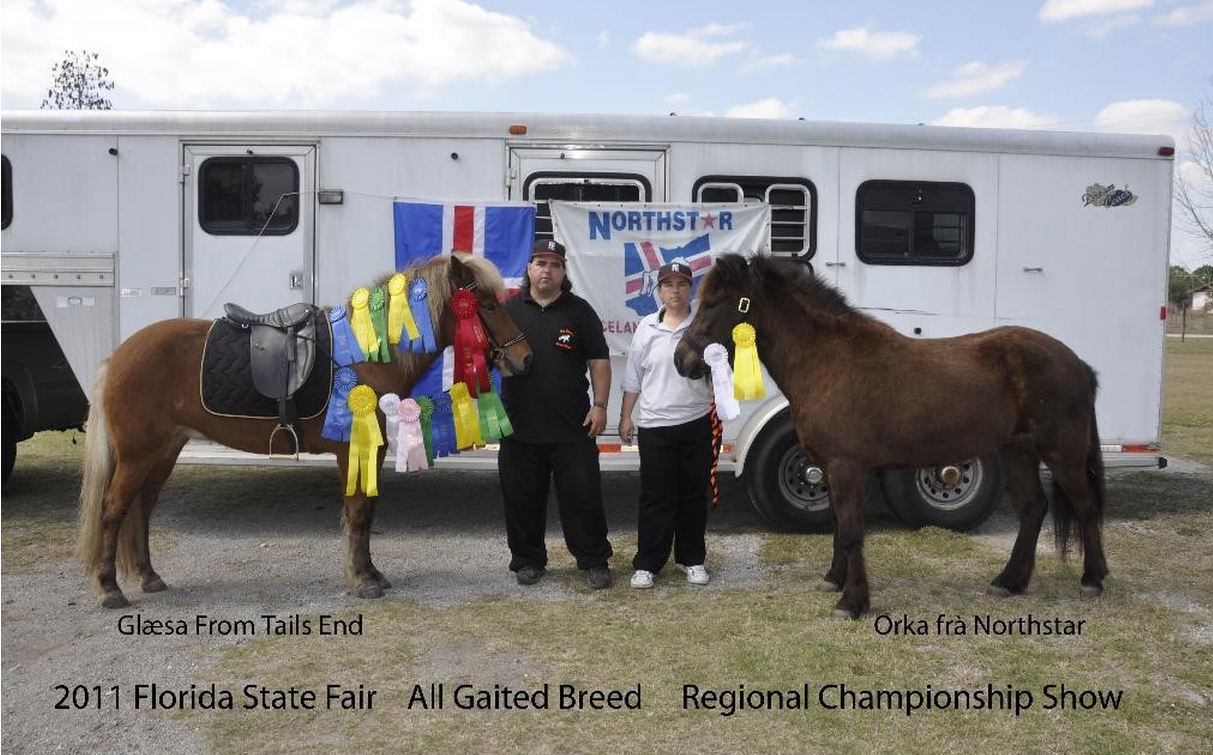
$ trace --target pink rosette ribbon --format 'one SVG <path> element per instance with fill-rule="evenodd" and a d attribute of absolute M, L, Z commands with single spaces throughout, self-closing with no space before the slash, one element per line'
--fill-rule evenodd
<path fill-rule="evenodd" d="M 412 398 L 405 398 L 399 402 L 398 414 L 399 418 L 396 471 L 400 472 L 426 470 L 430 468 L 427 459 L 423 428 L 421 424 L 422 410 L 420 404 Z"/>
<path fill-rule="evenodd" d="M 717 414 L 722 421 L 728 421 L 740 416 L 740 403 L 734 394 L 733 372 L 729 364 L 727 348 L 719 343 L 712 343 L 705 347 L 703 353 L 703 358 L 711 370 L 711 376 Z"/>

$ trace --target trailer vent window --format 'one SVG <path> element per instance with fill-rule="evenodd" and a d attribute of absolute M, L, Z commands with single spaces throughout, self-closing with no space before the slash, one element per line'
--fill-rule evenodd
<path fill-rule="evenodd" d="M 548 172 L 531 174 L 524 185 L 524 198 L 536 203 L 535 239 L 550 239 L 554 237 L 549 201 L 645 202 L 651 199 L 651 187 L 647 179 L 642 176 L 633 174 L 597 173 L 577 174 Z"/>
<path fill-rule="evenodd" d="M 299 212 L 299 174 L 297 164 L 288 157 L 214 157 L 203 162 L 199 170 L 199 219 L 202 229 L 213 235 L 287 235 L 293 232 L 298 224 Z"/>
<path fill-rule="evenodd" d="M 13 211 L 12 178 L 12 171 L 11 164 L 7 156 L 0 156 L 0 166 L 2 166 L 2 197 L 2 223 L 0 227 L 7 229 L 12 221 Z"/>
<path fill-rule="evenodd" d="M 969 186 L 959 183 L 891 181 L 880 180 L 861 183 L 856 196 L 856 249 L 859 259 L 870 264 L 931 265 L 954 266 L 964 265 L 972 258 L 974 233 L 974 194 Z"/>
<path fill-rule="evenodd" d="M 772 253 L 782 255 L 811 257 L 815 250 L 815 187 L 808 179 L 797 178 L 704 176 L 695 183 L 693 195 L 696 202 L 724 203 L 765 202 L 770 204 L 772 212 L 770 232 Z"/>

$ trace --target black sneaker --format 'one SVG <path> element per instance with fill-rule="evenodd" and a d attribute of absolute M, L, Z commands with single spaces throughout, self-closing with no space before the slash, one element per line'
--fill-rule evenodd
<path fill-rule="evenodd" d="M 518 584 L 526 586 L 530 586 L 539 582 L 545 572 L 544 567 L 538 566 L 525 566 L 518 569 L 516 573 L 516 579 Z"/>
<path fill-rule="evenodd" d="M 610 587 L 612 583 L 612 576 L 607 565 L 591 567 L 587 571 L 587 580 L 589 585 L 595 589 L 605 589 Z"/>

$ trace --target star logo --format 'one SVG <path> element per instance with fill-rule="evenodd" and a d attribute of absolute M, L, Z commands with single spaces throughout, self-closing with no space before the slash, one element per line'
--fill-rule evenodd
<path fill-rule="evenodd" d="M 717 216 L 708 213 L 701 216 L 703 229 L 716 228 L 716 222 Z"/>

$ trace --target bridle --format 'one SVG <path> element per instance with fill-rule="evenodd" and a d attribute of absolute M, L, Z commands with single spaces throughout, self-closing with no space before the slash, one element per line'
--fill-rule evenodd
<path fill-rule="evenodd" d="M 490 361 L 500 364 L 506 361 L 506 349 L 526 340 L 525 334 L 520 330 L 514 337 L 502 342 L 492 331 L 479 308 L 477 308 L 477 314 L 489 341 L 490 347 Z M 459 288 L 473 293 L 478 286 L 474 281 Z"/>

